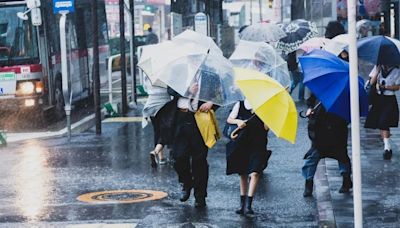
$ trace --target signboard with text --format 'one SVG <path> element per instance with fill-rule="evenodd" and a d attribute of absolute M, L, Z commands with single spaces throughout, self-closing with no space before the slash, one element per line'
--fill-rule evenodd
<path fill-rule="evenodd" d="M 60 13 L 71 13 L 75 11 L 75 0 L 53 0 L 53 11 L 55 14 Z"/>
<path fill-rule="evenodd" d="M 15 95 L 16 91 L 16 77 L 14 72 L 4 72 L 0 73 L 0 97 L 5 96 Z"/>

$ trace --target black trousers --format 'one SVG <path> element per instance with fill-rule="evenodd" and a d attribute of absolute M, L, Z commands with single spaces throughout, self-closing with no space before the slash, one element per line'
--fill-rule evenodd
<path fill-rule="evenodd" d="M 194 114 L 190 112 L 186 112 L 178 111 L 176 120 L 177 126 L 174 139 L 172 155 L 175 161 L 174 166 L 179 178 L 179 182 L 183 183 L 185 189 L 192 187 L 194 188 L 194 194 L 196 198 L 207 197 L 207 187 L 209 172 L 207 157 L 208 149 L 203 140 L 195 121 Z"/>

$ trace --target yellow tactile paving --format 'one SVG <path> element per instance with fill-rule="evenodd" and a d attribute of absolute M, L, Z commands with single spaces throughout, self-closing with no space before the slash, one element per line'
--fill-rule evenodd
<path fill-rule="evenodd" d="M 143 117 L 114 117 L 110 118 L 107 118 L 102 121 L 103 123 L 107 123 L 124 122 L 141 122 Z"/>

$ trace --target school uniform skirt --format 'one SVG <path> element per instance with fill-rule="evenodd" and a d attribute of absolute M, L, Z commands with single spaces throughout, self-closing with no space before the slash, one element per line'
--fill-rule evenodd
<path fill-rule="evenodd" d="M 390 127 L 398 127 L 399 117 L 399 112 L 397 100 L 395 95 L 389 96 L 382 95 L 378 95 L 369 112 L 364 126 L 366 128 L 378 129 L 385 130 L 389 130 Z"/>

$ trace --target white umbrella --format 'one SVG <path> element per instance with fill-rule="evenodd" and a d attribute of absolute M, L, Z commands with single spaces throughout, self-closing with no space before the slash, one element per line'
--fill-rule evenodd
<path fill-rule="evenodd" d="M 152 83 L 152 85 L 165 87 L 167 86 L 158 79 L 159 75 L 163 72 L 163 69 L 169 66 L 173 62 L 187 56 L 194 55 L 204 55 L 208 53 L 208 48 L 197 44 L 193 42 L 185 42 L 183 41 L 179 42 L 175 42 L 168 41 L 157 44 L 151 45 L 147 45 L 143 47 L 143 51 L 138 63 L 138 67 L 142 69 L 149 78 Z M 201 65 L 199 63 L 198 67 Z"/>
<path fill-rule="evenodd" d="M 240 38 L 243 40 L 253 41 L 258 42 L 275 42 L 286 36 L 286 34 L 278 25 L 269 23 L 257 23 L 249 26 L 244 29 L 240 34 Z"/>
<path fill-rule="evenodd" d="M 204 48 L 210 49 L 210 51 L 214 51 L 219 53 L 222 54 L 221 50 L 216 44 L 211 37 L 206 36 L 200 33 L 196 32 L 192 30 L 185 30 L 185 31 L 176 36 L 171 40 L 178 45 L 182 43 L 194 43 Z"/>
<path fill-rule="evenodd" d="M 291 83 L 286 61 L 282 59 L 282 58 L 271 45 L 263 42 L 253 42 L 241 40 L 235 50 L 233 54 L 231 55 L 230 60 L 234 66 L 239 67 L 247 68 L 256 70 L 268 75 L 278 81 L 284 87 L 290 86 L 290 82 Z"/>
<path fill-rule="evenodd" d="M 333 38 L 324 48 L 327 51 L 337 56 L 349 45 L 349 35 L 347 34 L 342 34 Z"/>

